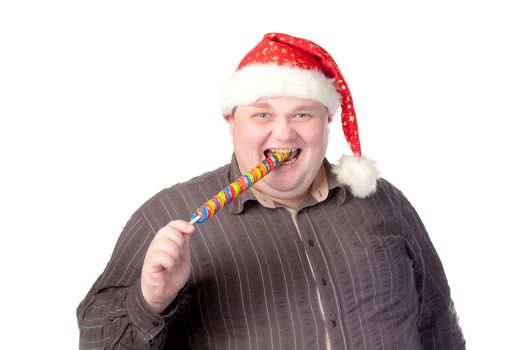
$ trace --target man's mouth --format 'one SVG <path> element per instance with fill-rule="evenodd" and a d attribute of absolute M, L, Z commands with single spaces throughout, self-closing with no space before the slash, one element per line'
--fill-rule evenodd
<path fill-rule="evenodd" d="M 290 154 L 287 161 L 283 162 L 282 165 L 290 165 L 296 162 L 299 157 L 301 153 L 301 149 L 299 148 L 286 148 L 288 149 L 280 148 L 271 148 L 264 151 L 264 155 L 267 157 L 271 156 L 273 153 L 278 152 L 289 152 Z"/>

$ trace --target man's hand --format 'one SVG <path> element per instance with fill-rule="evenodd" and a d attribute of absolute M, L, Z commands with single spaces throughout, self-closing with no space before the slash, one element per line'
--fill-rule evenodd
<path fill-rule="evenodd" d="M 141 274 L 141 291 L 146 302 L 154 312 L 160 313 L 164 311 L 168 305 L 172 302 L 188 280 L 191 272 L 190 251 L 189 240 L 195 229 L 193 225 L 181 220 L 171 221 L 171 222 L 159 230 L 150 244 L 145 256 Z"/>

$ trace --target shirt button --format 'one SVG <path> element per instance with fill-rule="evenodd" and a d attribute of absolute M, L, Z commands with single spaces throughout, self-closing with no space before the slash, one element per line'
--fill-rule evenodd
<path fill-rule="evenodd" d="M 332 327 L 335 328 L 336 326 L 336 322 L 333 318 L 330 322 Z"/>
<path fill-rule="evenodd" d="M 152 325 L 153 327 L 157 327 L 161 324 L 157 321 L 152 321 Z"/>
<path fill-rule="evenodd" d="M 309 246 L 314 247 L 315 244 L 313 240 L 308 240 L 308 242 Z"/>
<path fill-rule="evenodd" d="M 321 280 L 321 284 L 324 286 L 328 285 L 327 284 L 327 283 L 326 279 L 322 278 Z"/>

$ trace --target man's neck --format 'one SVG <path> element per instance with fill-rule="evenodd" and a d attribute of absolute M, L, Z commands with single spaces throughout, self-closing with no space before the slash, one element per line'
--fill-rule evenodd
<path fill-rule="evenodd" d="M 272 200 L 292 209 L 297 209 L 300 205 L 303 202 L 310 192 L 310 187 L 307 192 L 302 196 L 291 199 L 279 199 L 273 198 L 269 196 Z"/>
<path fill-rule="evenodd" d="M 309 195 L 312 195 L 317 202 L 323 201 L 328 196 L 328 186 L 325 167 L 323 165 L 319 171 L 314 180 L 306 192 L 301 196 L 289 199 L 285 198 L 277 198 L 258 190 L 254 187 L 250 187 L 252 191 L 259 203 L 266 207 L 275 208 L 275 203 L 279 203 L 289 208 L 297 209 Z"/>

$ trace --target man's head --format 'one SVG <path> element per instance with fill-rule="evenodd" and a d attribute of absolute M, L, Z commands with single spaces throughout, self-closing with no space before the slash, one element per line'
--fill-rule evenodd
<path fill-rule="evenodd" d="M 243 172 L 251 168 L 264 158 L 266 150 L 272 148 L 305 148 L 298 152 L 299 158 L 292 164 L 277 170 L 275 175 L 262 180 L 262 184 L 257 187 L 265 192 L 274 191 L 282 197 L 308 189 L 319 169 L 326 152 L 328 137 L 328 124 L 336 112 L 341 108 L 341 120 L 344 133 L 354 156 L 345 156 L 335 170 L 341 182 L 351 187 L 353 193 L 359 197 L 365 197 L 375 191 L 375 183 L 379 174 L 375 168 L 374 163 L 361 156 L 361 149 L 352 98 L 347 84 L 332 57 L 318 45 L 308 40 L 294 37 L 284 34 L 273 33 L 265 35 L 262 41 L 243 58 L 236 71 L 226 82 L 223 88 L 221 99 L 221 108 L 226 120 L 230 123 L 234 144 L 236 158 Z M 307 122 L 296 123 L 298 115 L 308 115 L 307 111 L 316 112 Z M 271 122 L 259 123 L 254 122 L 270 117 Z M 277 177 L 286 172 L 288 177 Z M 278 200 L 278 196 L 270 195 Z"/>
<path fill-rule="evenodd" d="M 230 123 L 230 129 L 233 139 L 236 158 L 241 172 L 245 173 L 274 151 L 288 149 L 292 150 L 291 158 L 277 169 L 255 185 L 258 190 L 279 201 L 294 206 L 299 204 L 309 192 L 310 187 L 322 163 L 326 153 L 328 142 L 328 124 L 332 121 L 332 117 L 325 106 L 315 100 L 290 97 L 274 97 L 260 99 L 251 104 L 238 106 L 233 113 L 224 117 Z"/>

